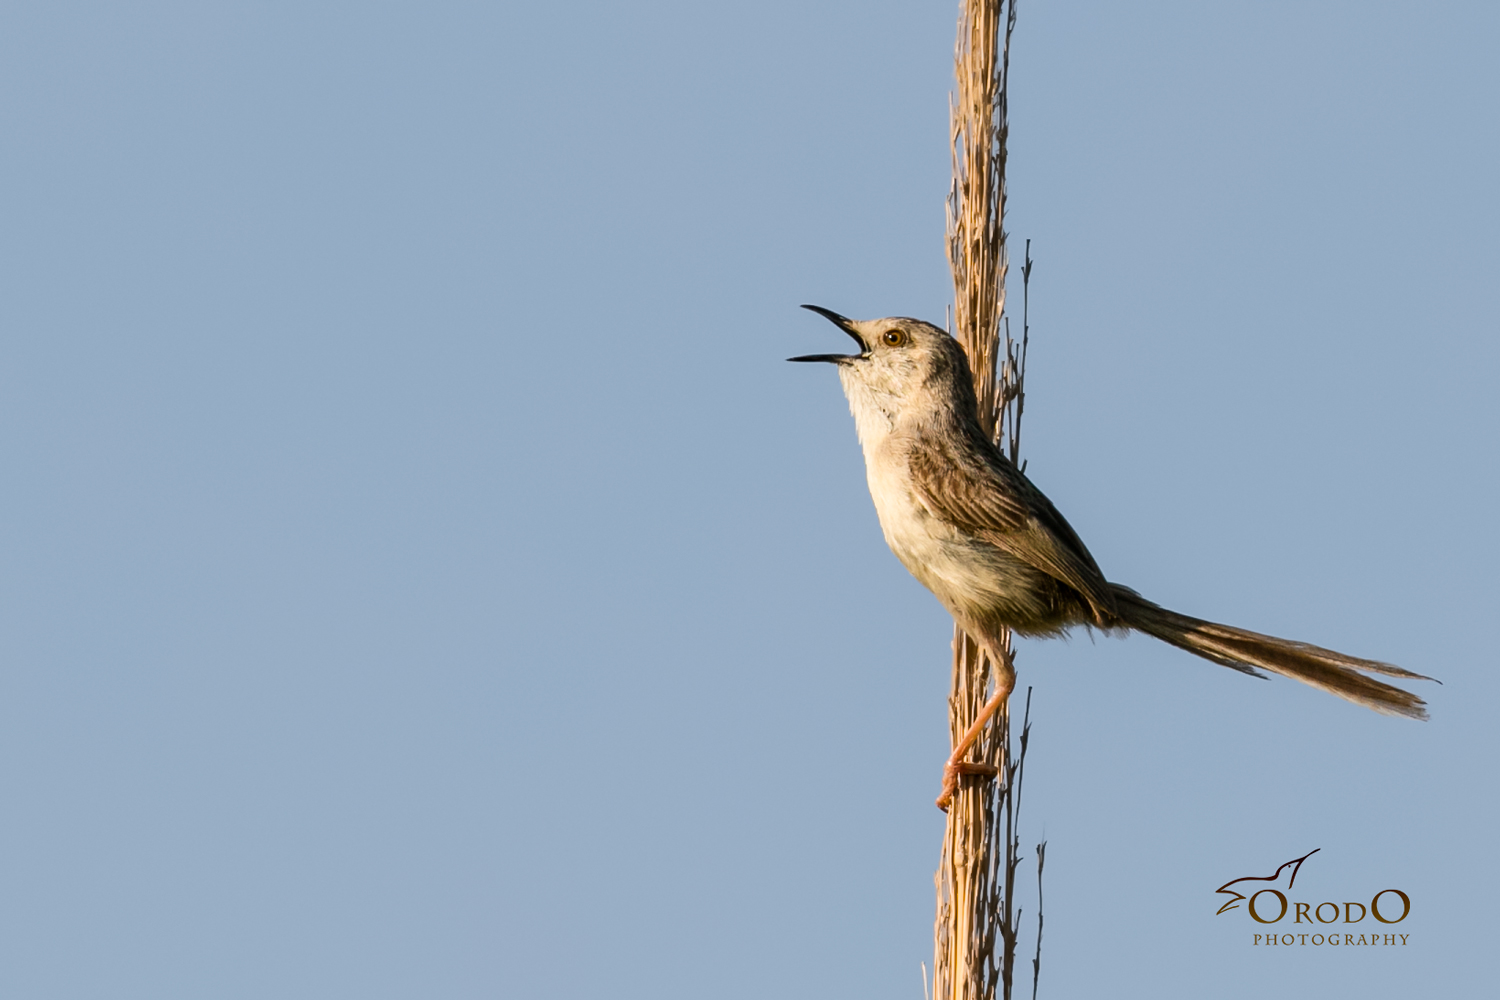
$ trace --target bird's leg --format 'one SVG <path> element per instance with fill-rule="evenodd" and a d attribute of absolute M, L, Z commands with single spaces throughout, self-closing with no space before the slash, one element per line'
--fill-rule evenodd
<path fill-rule="evenodd" d="M 996 775 L 1005 765 L 1004 755 L 1009 748 L 1002 748 L 1002 762 L 1000 768 L 986 764 L 967 762 L 962 759 L 977 741 L 985 725 L 1006 703 L 1015 685 L 1015 669 L 1010 655 L 997 655 L 986 646 L 985 650 L 996 667 L 995 691 L 952 752 L 944 767 L 942 791 L 935 804 L 946 813 L 956 790 L 959 774 L 966 773 Z"/>

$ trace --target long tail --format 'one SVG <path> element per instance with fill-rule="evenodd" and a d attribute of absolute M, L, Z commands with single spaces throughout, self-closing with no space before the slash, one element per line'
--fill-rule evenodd
<path fill-rule="evenodd" d="M 1123 623 L 1179 648 L 1231 668 L 1260 677 L 1256 667 L 1290 677 L 1379 712 L 1426 720 L 1425 701 L 1408 692 L 1364 675 L 1372 673 L 1417 680 L 1433 679 L 1383 662 L 1356 658 L 1314 645 L 1269 636 L 1182 615 L 1156 605 L 1123 586 L 1110 584 Z"/>

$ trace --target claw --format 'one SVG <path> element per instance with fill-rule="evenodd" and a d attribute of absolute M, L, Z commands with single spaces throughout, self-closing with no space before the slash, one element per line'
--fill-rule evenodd
<path fill-rule="evenodd" d="M 959 770 L 957 764 L 951 760 L 945 764 L 941 793 L 935 803 L 940 810 L 947 812 L 956 789 Z"/>

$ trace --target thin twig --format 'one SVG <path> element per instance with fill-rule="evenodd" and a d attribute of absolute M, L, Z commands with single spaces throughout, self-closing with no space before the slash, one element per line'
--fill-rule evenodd
<path fill-rule="evenodd" d="M 1033 962 L 1033 1000 L 1036 1000 L 1039 981 L 1040 962 L 1043 927 L 1043 908 L 1042 879 L 1045 857 L 1046 840 L 1037 844 L 1037 896 L 1038 904 L 1037 917 L 1036 950 Z"/>

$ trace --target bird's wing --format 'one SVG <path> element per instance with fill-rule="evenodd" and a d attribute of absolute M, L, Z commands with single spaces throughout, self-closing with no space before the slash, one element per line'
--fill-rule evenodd
<path fill-rule="evenodd" d="M 1076 533 L 1040 490 L 994 449 L 929 439 L 910 452 L 909 467 L 917 496 L 933 515 L 1001 549 L 1073 589 L 1087 601 L 1098 625 L 1107 626 L 1118 618 L 1114 598 L 1105 579 Z"/>

